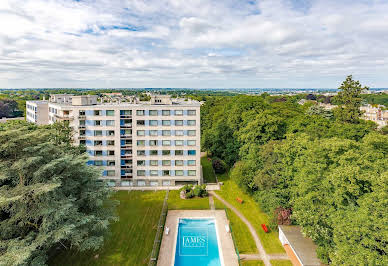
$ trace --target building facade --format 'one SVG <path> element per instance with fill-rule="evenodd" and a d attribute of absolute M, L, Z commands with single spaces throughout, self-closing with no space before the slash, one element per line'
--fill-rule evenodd
<path fill-rule="evenodd" d="M 103 169 L 103 177 L 112 186 L 171 186 L 189 183 L 201 184 L 200 147 L 200 102 L 178 99 L 172 99 L 168 96 L 152 96 L 150 102 L 140 102 L 136 100 L 129 102 L 100 103 L 97 96 L 89 95 L 76 96 L 70 95 L 52 95 L 47 103 L 47 123 L 51 124 L 57 121 L 68 121 L 70 126 L 74 129 L 74 145 L 85 145 L 90 158 L 88 164 L 98 166 Z"/>

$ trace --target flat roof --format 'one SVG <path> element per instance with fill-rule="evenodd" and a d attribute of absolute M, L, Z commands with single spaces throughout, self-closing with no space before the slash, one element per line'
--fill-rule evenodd
<path fill-rule="evenodd" d="M 282 232 L 287 241 L 289 245 L 295 253 L 295 254 L 303 265 L 322 265 L 316 254 L 316 250 L 317 246 L 314 243 L 310 238 L 306 237 L 302 234 L 300 226 L 291 226 L 279 225 L 279 233 Z"/>

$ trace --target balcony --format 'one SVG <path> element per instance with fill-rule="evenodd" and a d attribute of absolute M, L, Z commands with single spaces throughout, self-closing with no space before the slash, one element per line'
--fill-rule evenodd
<path fill-rule="evenodd" d="M 132 123 L 128 123 L 124 124 L 121 124 L 120 127 L 123 128 L 132 128 Z"/>
<path fill-rule="evenodd" d="M 130 135 L 127 134 L 119 136 L 122 138 L 120 139 L 127 139 L 132 138 L 132 134 Z"/>
<path fill-rule="evenodd" d="M 121 169 L 132 169 L 132 164 L 124 164 L 126 165 L 121 165 Z"/>
<path fill-rule="evenodd" d="M 132 118 L 132 115 L 120 115 L 120 118 Z"/>
<path fill-rule="evenodd" d="M 123 145 L 122 144 L 121 149 L 132 149 L 132 144 L 125 144 L 127 145 Z"/>
<path fill-rule="evenodd" d="M 79 138 L 77 139 L 81 140 L 85 140 L 86 139 L 86 135 L 81 135 L 77 137 Z"/>
<path fill-rule="evenodd" d="M 80 115 L 79 114 L 78 119 L 86 119 L 86 115 Z"/>
<path fill-rule="evenodd" d="M 78 128 L 82 129 L 86 128 L 86 125 L 79 125 Z"/>
<path fill-rule="evenodd" d="M 121 158 L 132 158 L 133 155 L 131 154 L 123 154 L 122 153 Z"/>

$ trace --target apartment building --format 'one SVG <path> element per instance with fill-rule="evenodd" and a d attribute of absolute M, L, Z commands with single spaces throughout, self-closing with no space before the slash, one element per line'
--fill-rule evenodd
<path fill-rule="evenodd" d="M 167 95 L 152 96 L 150 102 L 140 102 L 136 100 L 129 102 L 119 102 L 101 103 L 97 96 L 91 95 L 76 96 L 72 95 L 52 95 L 47 103 L 47 123 L 51 124 L 57 121 L 67 121 L 74 130 L 74 145 L 85 145 L 90 158 L 88 164 L 98 166 L 103 169 L 103 178 L 108 180 L 108 184 L 112 186 L 171 186 L 189 183 L 197 184 L 201 183 L 200 149 L 200 103 L 196 101 L 177 99 L 173 99 Z M 31 101 L 26 103 L 32 105 Z"/>
<path fill-rule="evenodd" d="M 48 124 L 48 101 L 26 101 L 26 120 L 29 122 L 35 123 L 39 125 L 43 125 Z"/>
<path fill-rule="evenodd" d="M 360 110 L 364 112 L 362 116 L 363 119 L 373 121 L 377 124 L 379 128 L 386 126 L 388 123 L 388 110 L 385 110 L 385 106 L 381 105 L 371 106 L 373 105 L 368 104 L 368 105 L 360 107 Z"/>

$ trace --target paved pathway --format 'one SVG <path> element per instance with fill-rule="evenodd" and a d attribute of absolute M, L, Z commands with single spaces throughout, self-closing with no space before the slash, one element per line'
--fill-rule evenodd
<path fill-rule="evenodd" d="M 213 195 L 209 194 L 209 202 L 210 208 L 211 210 L 215 210 L 214 199 L 213 200 Z"/>

